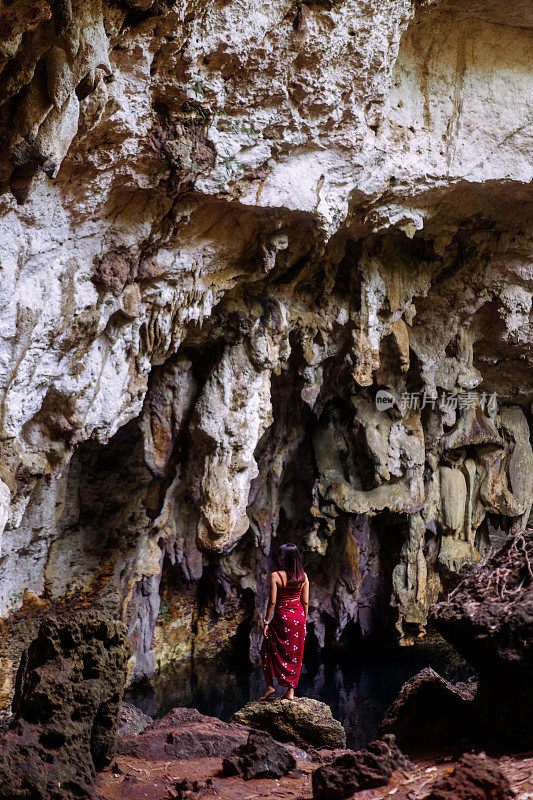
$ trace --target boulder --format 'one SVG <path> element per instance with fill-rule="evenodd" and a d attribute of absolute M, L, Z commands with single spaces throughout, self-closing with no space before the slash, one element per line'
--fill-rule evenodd
<path fill-rule="evenodd" d="M 442 746 L 454 746 L 471 732 L 472 722 L 472 702 L 475 690 L 475 685 L 461 683 L 451 684 L 428 666 L 404 684 L 397 698 L 388 709 L 379 729 L 380 734 L 394 733 L 400 747 L 408 752 L 434 748 L 435 742 Z"/>
<path fill-rule="evenodd" d="M 124 625 L 95 610 L 48 618 L 42 622 L 37 635 L 23 658 L 18 672 L 13 706 L 14 716 L 0 744 L 0 785 L 4 796 L 23 800 L 75 800 L 97 797 L 92 784 L 95 771 L 107 765 L 114 755 L 120 706 L 126 677 L 126 668 L 131 652 Z"/>
<path fill-rule="evenodd" d="M 500 768 L 498 762 L 487 757 L 483 754 L 478 755 L 467 753 L 462 756 L 456 766 L 437 780 L 425 800 L 510 800 L 514 795 L 511 791 L 509 781 Z"/>
<path fill-rule="evenodd" d="M 228 776 L 241 775 L 246 780 L 257 778 L 280 778 L 293 770 L 296 765 L 296 760 L 287 748 L 277 742 L 266 731 L 251 731 L 246 743 L 237 747 L 234 756 L 223 759 L 223 775 Z"/>
<path fill-rule="evenodd" d="M 531 723 L 531 709 L 533 705 L 533 529 L 510 537 L 500 550 L 482 564 L 472 570 L 447 599 L 434 607 L 431 618 L 439 632 L 469 661 L 478 674 L 478 688 L 473 703 L 476 724 L 481 737 L 525 751 L 533 747 L 533 727 Z"/>
<path fill-rule="evenodd" d="M 312 775 L 313 800 L 342 800 L 352 796 L 355 792 L 387 785 L 395 769 L 411 769 L 412 765 L 399 749 L 392 734 L 387 734 L 382 739 L 374 741 L 366 748 L 356 752 L 347 752 L 336 758 L 331 762 L 318 768 Z"/>
<path fill-rule="evenodd" d="M 320 748 L 344 748 L 346 744 L 346 734 L 340 722 L 333 717 L 330 707 L 322 702 L 305 697 L 289 701 L 281 698 L 270 702 L 252 701 L 234 715 L 231 721 L 269 732 L 277 740 L 283 742 L 291 742 L 301 747 L 310 746 Z"/>
<path fill-rule="evenodd" d="M 220 797 L 213 784 L 212 779 L 207 779 L 205 783 L 201 783 L 195 780 L 186 779 L 177 783 L 174 788 L 169 791 L 170 797 L 176 800 L 203 800 L 206 798 Z"/>
<path fill-rule="evenodd" d="M 245 743 L 248 737 L 249 730 L 241 725 L 226 723 L 216 718 L 202 715 L 196 709 L 182 708 L 175 708 L 161 719 L 155 721 L 139 735 L 133 734 L 122 737 L 117 749 L 120 755 L 132 756 L 146 761 L 169 760 L 190 760 L 204 757 L 221 758 L 232 756 L 237 746 Z"/>
<path fill-rule="evenodd" d="M 153 718 L 145 714 L 138 708 L 134 705 L 129 703 L 123 702 L 121 707 L 118 725 L 118 735 L 121 737 L 132 735 L 138 735 L 153 723 Z"/>

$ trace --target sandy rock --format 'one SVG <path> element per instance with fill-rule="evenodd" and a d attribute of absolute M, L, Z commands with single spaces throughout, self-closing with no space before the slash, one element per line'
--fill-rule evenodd
<path fill-rule="evenodd" d="M 302 747 L 309 746 L 315 747 L 340 748 L 346 746 L 346 735 L 340 723 L 333 718 L 329 706 L 316 700 L 308 698 L 298 698 L 293 701 L 279 699 L 268 702 L 252 701 L 233 715 L 232 721 L 266 731 L 279 741 L 290 742 Z"/>

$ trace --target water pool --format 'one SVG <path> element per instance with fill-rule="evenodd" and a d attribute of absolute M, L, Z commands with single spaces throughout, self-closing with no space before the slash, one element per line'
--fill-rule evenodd
<path fill-rule="evenodd" d="M 425 667 L 431 666 L 447 679 L 464 681 L 474 673 L 462 658 L 437 635 L 432 635 L 411 647 L 390 649 L 378 652 L 364 652 L 359 648 L 353 652 L 330 653 L 305 660 L 297 694 L 315 698 L 329 704 L 334 716 L 341 721 L 346 731 L 348 746 L 356 749 L 362 747 L 374 738 L 379 724 L 387 708 L 397 695 L 404 682 Z M 214 716 L 226 721 L 251 698 L 258 698 L 264 690 L 261 668 L 239 668 L 234 665 L 206 662 L 192 666 L 185 666 L 160 674 L 151 682 L 128 690 L 126 699 L 151 716 L 160 717 L 174 707 L 194 707 L 204 714 Z"/>

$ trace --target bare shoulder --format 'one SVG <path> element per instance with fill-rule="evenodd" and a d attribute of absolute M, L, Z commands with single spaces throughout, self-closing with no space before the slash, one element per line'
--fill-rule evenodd
<path fill-rule="evenodd" d="M 304 572 L 304 584 L 309 584 L 309 579 L 307 573 Z"/>
<path fill-rule="evenodd" d="M 281 581 L 280 577 L 277 571 L 273 572 L 272 572 L 270 576 L 270 582 L 273 583 L 280 583 Z"/>

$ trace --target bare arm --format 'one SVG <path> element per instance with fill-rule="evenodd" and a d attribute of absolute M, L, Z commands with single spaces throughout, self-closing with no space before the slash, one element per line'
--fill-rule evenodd
<path fill-rule="evenodd" d="M 309 580 L 306 574 L 305 578 L 305 582 L 302 589 L 301 598 L 301 603 L 303 607 L 305 616 L 306 620 L 307 619 L 309 607 Z"/>
<path fill-rule="evenodd" d="M 276 603 L 277 595 L 277 576 L 273 572 L 270 577 L 270 588 L 269 601 L 265 617 L 264 631 L 263 632 L 265 636 L 267 636 L 268 626 L 269 622 L 271 621 Z"/>

